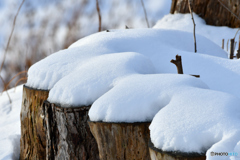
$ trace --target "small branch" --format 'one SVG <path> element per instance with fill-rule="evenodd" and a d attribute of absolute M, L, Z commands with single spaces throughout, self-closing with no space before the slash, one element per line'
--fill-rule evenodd
<path fill-rule="evenodd" d="M 239 42 L 237 53 L 236 57 L 237 55 L 237 59 L 239 59 L 240 57 L 240 35 L 239 37 L 239 41 L 238 44 Z"/>
<path fill-rule="evenodd" d="M 235 42 L 234 45 L 234 51 L 236 48 L 237 42 Z"/>
<path fill-rule="evenodd" d="M 218 3 L 219 1 L 221 5 L 231 13 L 239 20 L 240 20 L 240 18 L 235 14 L 226 6 L 224 5 L 222 1 L 218 0 Z"/>
<path fill-rule="evenodd" d="M 16 87 L 19 83 L 19 82 L 27 80 L 27 77 L 23 77 L 19 79 L 15 84 L 15 90 L 16 92 Z"/>
<path fill-rule="evenodd" d="M 7 45 L 5 49 L 3 60 L 0 68 L 0 74 L 1 76 L 1 72 L 6 58 L 7 53 L 10 43 L 14 30 L 16 22 L 16 20 L 21 8 L 23 5 L 25 1 L 26 0 L 22 0 L 22 3 L 20 5 L 14 18 L 12 29 L 8 40 Z"/>
<path fill-rule="evenodd" d="M 240 34 L 239 37 L 239 42 L 238 40 L 239 43 L 238 50 L 240 50 Z"/>
<path fill-rule="evenodd" d="M 222 48 L 224 51 L 224 39 L 222 39 Z"/>
<path fill-rule="evenodd" d="M 193 1 L 189 0 L 188 0 L 188 4 L 190 13 L 192 18 L 193 24 L 193 30 L 194 42 L 195 54 L 197 52 L 197 48 L 196 39 L 196 33 L 195 35 L 196 26 L 193 15 L 191 7 L 191 2 Z"/>
<path fill-rule="evenodd" d="M 150 28 L 149 22 L 148 21 L 147 14 L 143 0 L 141 0 L 141 3 L 144 11 L 146 23 L 147 23 L 147 27 Z"/>
<path fill-rule="evenodd" d="M 7 90 L 6 89 L 6 93 L 9 99 L 10 105 L 12 102 L 12 101 L 9 94 Z M 0 75 L 0 78 L 2 81 L 5 87 L 5 83 L 2 77 Z"/>
<path fill-rule="evenodd" d="M 197 77 L 195 78 L 200 78 L 200 75 L 193 75 L 189 74 L 192 76 Z"/>
<path fill-rule="evenodd" d="M 183 70 L 182 65 L 181 56 L 177 55 L 176 56 L 176 60 L 172 59 L 170 62 L 176 65 L 178 72 L 178 74 L 183 74 Z"/>
<path fill-rule="evenodd" d="M 19 75 L 25 73 L 27 73 L 26 69 L 25 71 L 22 71 L 16 74 L 7 84 L 4 88 L 4 90 L 2 92 L 7 90 L 8 88 L 8 87 L 13 80 Z"/>
<path fill-rule="evenodd" d="M 240 28 L 239 28 L 236 33 L 234 37 L 234 40 L 236 38 L 238 31 L 239 33 Z"/>
<path fill-rule="evenodd" d="M 228 38 L 227 45 L 227 50 L 228 52 L 229 40 Z"/>
<path fill-rule="evenodd" d="M 234 41 L 236 40 L 232 39 L 230 41 L 230 59 L 233 59 L 234 57 Z"/>
<path fill-rule="evenodd" d="M 96 7 L 98 14 L 99 24 L 99 28 L 98 30 L 100 33 L 101 29 L 101 14 L 98 0 L 96 0 Z"/>

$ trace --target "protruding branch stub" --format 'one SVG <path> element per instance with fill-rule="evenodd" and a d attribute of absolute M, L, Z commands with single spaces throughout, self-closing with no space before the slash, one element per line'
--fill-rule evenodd
<path fill-rule="evenodd" d="M 178 72 L 178 74 L 183 74 L 183 70 L 182 65 L 181 56 L 177 55 L 176 56 L 176 60 L 172 59 L 170 62 L 176 65 Z"/>
<path fill-rule="evenodd" d="M 176 60 L 172 59 L 170 62 L 176 65 L 178 72 L 178 74 L 183 74 L 183 70 L 181 56 L 177 55 L 176 56 Z M 195 77 L 197 78 L 200 78 L 200 75 L 190 75 Z"/>

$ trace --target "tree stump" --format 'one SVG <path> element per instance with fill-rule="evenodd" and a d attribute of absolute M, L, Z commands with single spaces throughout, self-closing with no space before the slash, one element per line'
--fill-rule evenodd
<path fill-rule="evenodd" d="M 45 159 L 46 155 L 45 146 L 46 148 L 46 140 L 44 124 L 43 111 L 43 103 L 48 97 L 48 95 L 49 91 L 45 90 L 39 90 L 30 88 L 26 86 L 23 87 L 23 92 L 22 105 L 20 117 L 21 119 L 21 129 L 20 150 L 20 159 Z"/>
<path fill-rule="evenodd" d="M 165 152 L 159 149 L 155 148 L 151 141 L 149 141 L 149 150 L 151 158 L 151 160 L 206 160 L 206 158 L 205 154 L 194 153 L 190 153 L 174 152 Z"/>
<path fill-rule="evenodd" d="M 87 106 L 70 108 L 63 108 L 58 105 L 50 103 L 46 101 L 44 102 L 45 116 L 46 142 L 46 159 L 66 159 L 71 160 L 69 159 L 90 160 L 99 160 L 99 155 L 96 141 L 93 136 L 90 130 L 88 123 L 87 124 L 88 118 L 88 112 L 91 106 Z"/>
<path fill-rule="evenodd" d="M 206 21 L 206 23 L 210 25 L 221 26 L 226 26 L 234 28 L 239 28 L 240 26 L 240 20 L 237 18 L 222 5 L 217 1 L 219 0 L 196 0 L 192 1 L 192 10 Z M 172 4 L 170 13 L 176 13 L 174 12 L 181 13 L 189 13 L 188 0 L 172 0 Z M 240 1 L 238 0 L 221 0 L 226 7 L 239 17 L 240 13 Z"/>
<path fill-rule="evenodd" d="M 101 160 L 150 160 L 150 157 L 148 147 L 148 141 L 150 137 L 149 127 L 150 123 L 144 122 L 146 123 L 115 123 L 93 122 L 89 122 L 90 129 L 94 136 L 97 142 L 99 151 L 99 156 Z"/>

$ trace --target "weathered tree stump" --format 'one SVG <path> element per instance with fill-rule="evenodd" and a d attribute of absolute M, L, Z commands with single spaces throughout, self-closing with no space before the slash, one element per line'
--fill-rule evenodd
<path fill-rule="evenodd" d="M 66 108 L 63 108 L 58 105 L 50 103 L 46 101 L 44 103 L 45 114 L 46 142 L 46 158 L 54 160 L 63 159 L 68 160 L 72 159 L 87 160 L 99 160 L 99 155 L 96 141 L 93 136 L 87 123 L 88 119 L 88 113 L 90 106 Z"/>
<path fill-rule="evenodd" d="M 45 90 L 39 90 L 30 88 L 26 86 L 23 87 L 23 92 L 22 105 L 20 117 L 21 117 L 21 129 L 20 150 L 20 159 L 45 159 L 46 153 L 45 149 L 46 145 L 46 143 L 45 128 L 43 127 L 44 123 L 43 114 L 43 102 L 47 99 L 49 91 Z"/>
<path fill-rule="evenodd" d="M 234 28 L 239 28 L 240 26 L 240 20 L 237 18 L 230 12 L 221 4 L 216 0 L 196 0 L 192 1 L 192 10 L 206 21 L 206 23 L 210 25 L 221 26 L 228 26 Z M 189 13 L 188 0 L 172 0 L 171 12 L 172 14 L 176 12 L 179 13 Z M 239 16 L 240 14 L 240 0 L 221 0 L 226 7 L 230 10 L 236 15 Z"/>
<path fill-rule="evenodd" d="M 149 153 L 150 151 L 151 160 L 206 160 L 206 158 L 205 154 L 191 153 L 174 152 L 165 152 L 159 149 L 155 148 L 151 141 L 149 141 Z"/>
<path fill-rule="evenodd" d="M 148 147 L 148 142 L 150 137 L 149 128 L 150 123 L 115 123 L 93 122 L 89 122 L 90 129 L 94 136 L 97 142 L 99 151 L 99 156 L 101 160 L 150 160 L 150 157 Z"/>

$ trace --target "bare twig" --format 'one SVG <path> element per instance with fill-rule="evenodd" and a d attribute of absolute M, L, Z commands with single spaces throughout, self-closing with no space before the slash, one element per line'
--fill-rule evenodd
<path fill-rule="evenodd" d="M 182 65 L 181 56 L 177 55 L 176 56 L 176 60 L 172 59 L 170 62 L 176 65 L 178 73 L 179 74 L 183 74 L 183 70 Z"/>
<path fill-rule="evenodd" d="M 224 51 L 224 39 L 222 39 L 222 48 Z"/>
<path fill-rule="evenodd" d="M 240 20 L 240 18 L 235 14 L 225 5 L 224 5 L 222 1 L 218 0 L 218 3 L 219 1 L 221 5 L 230 12 L 239 20 Z"/>
<path fill-rule="evenodd" d="M 6 93 L 9 99 L 10 105 L 12 102 L 12 101 L 9 94 L 7 90 L 6 89 Z M 5 84 L 5 83 L 2 77 L 0 75 L 0 79 L 1 79 L 3 83 Z M 4 85 L 4 86 L 5 86 L 6 85 Z"/>
<path fill-rule="evenodd" d="M 98 30 L 100 33 L 101 29 L 101 14 L 98 0 L 96 0 L 96 7 L 98 14 L 99 24 L 99 28 Z"/>
<path fill-rule="evenodd" d="M 236 33 L 234 37 L 234 40 L 236 38 L 238 31 L 239 33 L 240 28 L 239 28 Z"/>
<path fill-rule="evenodd" d="M 27 77 L 23 77 L 19 79 L 15 84 L 15 88 L 16 90 L 16 86 L 18 85 L 18 83 L 22 81 L 27 80 Z"/>
<path fill-rule="evenodd" d="M 234 44 L 235 40 L 234 39 L 230 39 L 230 59 L 233 59 L 234 57 Z"/>
<path fill-rule="evenodd" d="M 228 38 L 227 45 L 227 50 L 228 52 L 229 40 Z"/>
<path fill-rule="evenodd" d="M 0 75 L 6 58 L 6 56 L 10 43 L 14 30 L 16 22 L 16 20 L 21 8 L 23 5 L 25 1 L 26 0 L 22 0 L 21 4 L 20 5 L 14 18 L 12 29 L 8 40 L 7 45 L 5 49 L 3 60 L 0 68 Z"/>
<path fill-rule="evenodd" d="M 236 55 L 238 60 L 240 57 L 240 34 L 239 36 L 238 47 L 237 54 Z"/>
<path fill-rule="evenodd" d="M 6 86 L 5 84 L 4 90 L 2 92 L 7 90 L 8 88 L 8 87 L 13 80 L 19 75 L 25 73 L 27 73 L 26 69 L 25 71 L 22 71 L 16 74 L 7 84 Z"/>
<path fill-rule="evenodd" d="M 141 3 L 144 11 L 146 23 L 147 23 L 147 27 L 150 28 L 148 20 L 147 14 L 143 0 L 141 0 Z"/>
<path fill-rule="evenodd" d="M 240 34 L 239 37 L 239 42 L 238 40 L 239 43 L 238 50 L 240 50 Z"/>
<path fill-rule="evenodd" d="M 193 24 L 193 30 L 194 42 L 195 54 L 197 52 L 197 48 L 196 39 L 196 33 L 195 35 L 196 26 L 193 15 L 191 7 L 191 2 L 193 1 L 189 0 L 188 0 L 188 4 L 190 13 L 192 18 Z"/>

